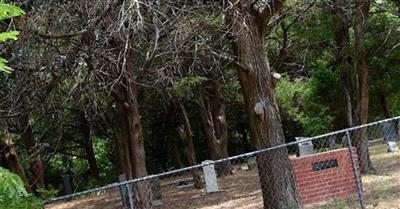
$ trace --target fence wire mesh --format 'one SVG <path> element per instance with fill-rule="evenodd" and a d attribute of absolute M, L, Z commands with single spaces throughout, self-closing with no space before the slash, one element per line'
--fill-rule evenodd
<path fill-rule="evenodd" d="M 400 153 L 398 155 L 396 143 L 399 139 L 398 126 L 399 117 L 398 117 L 309 138 L 305 137 L 299 137 L 293 142 L 215 161 L 205 161 L 198 165 L 127 181 L 122 175 L 119 182 L 96 189 L 52 199 L 47 203 L 46 208 L 57 209 L 82 208 L 97 208 L 101 209 L 116 208 L 139 209 L 186 208 L 239 208 L 243 209 L 258 208 L 284 208 L 293 204 L 293 208 L 300 208 L 295 205 L 305 208 L 366 208 L 370 206 L 384 205 L 382 208 L 395 208 L 400 204 L 397 198 L 400 194 Z M 398 204 L 393 207 L 389 204 Z"/>

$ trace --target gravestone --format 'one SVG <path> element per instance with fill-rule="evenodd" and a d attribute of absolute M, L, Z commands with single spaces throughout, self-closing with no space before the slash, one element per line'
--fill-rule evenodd
<path fill-rule="evenodd" d="M 302 142 L 298 143 L 298 157 L 300 157 L 308 155 L 315 154 L 312 141 L 304 141 L 306 142 Z M 295 137 L 296 141 L 300 141 L 308 138 L 306 137 Z"/>
<path fill-rule="evenodd" d="M 132 189 L 131 185 L 122 185 L 119 187 L 122 200 L 124 208 L 125 209 L 129 209 L 133 208 L 132 195 Z M 123 182 L 127 181 L 127 179 L 126 174 L 121 174 L 119 177 L 119 182 Z"/>
<path fill-rule="evenodd" d="M 159 178 L 154 178 L 150 180 L 151 189 L 153 198 L 153 200 L 161 200 L 162 198 L 161 188 L 161 184 Z"/>
<path fill-rule="evenodd" d="M 253 158 L 250 158 L 247 160 L 248 170 L 256 170 L 256 172 L 258 168 L 257 166 L 257 162 L 255 157 L 251 157 Z"/>
<path fill-rule="evenodd" d="M 389 141 L 385 144 L 387 144 L 387 151 L 390 152 L 394 152 L 398 151 L 398 147 L 396 142 L 392 141 Z"/>
<path fill-rule="evenodd" d="M 216 175 L 214 163 L 209 165 L 203 166 L 203 169 L 206 186 L 206 191 L 207 193 L 218 192 L 219 190 L 217 179 L 217 175 Z M 208 160 L 201 162 L 204 164 L 212 163 L 213 161 Z"/>
<path fill-rule="evenodd" d="M 343 146 L 344 147 L 348 147 L 349 145 L 347 135 L 343 135 L 341 138 L 341 142 Z"/>
<path fill-rule="evenodd" d="M 397 122 L 395 121 L 389 121 L 384 124 L 384 141 L 387 142 L 394 142 L 399 140 L 399 135 L 397 129 Z"/>
<path fill-rule="evenodd" d="M 62 176 L 63 178 L 64 192 L 67 196 L 68 195 L 73 193 L 73 182 L 72 178 L 70 174 L 66 174 Z"/>
<path fill-rule="evenodd" d="M 334 136 L 329 136 L 328 141 L 329 145 L 329 149 L 332 150 L 336 149 L 337 148 L 336 139 L 336 135 L 332 135 Z"/>

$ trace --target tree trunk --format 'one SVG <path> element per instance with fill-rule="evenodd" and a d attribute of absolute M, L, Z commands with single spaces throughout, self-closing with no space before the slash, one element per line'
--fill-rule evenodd
<path fill-rule="evenodd" d="M 264 48 L 265 32 L 268 21 L 284 2 L 280 1 L 257 1 L 243 0 L 241 1 L 232 1 L 233 8 L 228 10 L 227 20 L 230 25 L 233 37 L 233 44 L 237 57 L 237 62 L 240 63 L 239 76 L 241 86 L 246 105 L 251 133 L 252 138 L 255 145 L 258 149 L 268 147 L 284 144 L 285 142 L 280 116 L 273 86 L 274 81 L 272 75 Z M 288 208 L 302 208 L 296 186 L 293 171 L 286 147 L 273 150 L 258 156 L 257 161 L 265 209 Z"/>
<path fill-rule="evenodd" d="M 128 125 L 127 127 L 128 122 L 126 121 L 125 112 L 122 106 L 118 105 L 114 113 L 115 116 L 113 124 L 113 136 L 116 147 L 116 149 L 118 157 L 118 161 L 120 168 L 120 172 L 126 174 L 127 178 L 130 179 L 134 179 L 133 174 L 132 163 L 131 163 L 128 139 Z"/>
<path fill-rule="evenodd" d="M 334 0 L 334 4 L 335 6 L 334 10 L 336 18 L 335 33 L 336 48 L 335 50 L 336 58 L 336 62 L 335 64 L 341 76 L 342 86 L 344 90 L 345 94 L 346 106 L 346 116 L 348 123 L 348 127 L 352 127 L 354 124 L 353 120 L 354 106 L 354 102 L 355 95 L 353 94 L 354 90 L 352 82 L 352 74 L 353 62 L 351 57 L 349 29 L 350 25 L 348 19 L 345 14 L 346 0 Z"/>
<path fill-rule="evenodd" d="M 82 134 L 82 141 L 83 147 L 85 151 L 85 156 L 89 166 L 88 172 L 88 176 L 97 179 L 101 178 L 100 177 L 96 159 L 93 147 L 92 138 L 92 129 L 90 125 L 88 120 L 86 119 L 85 112 L 81 111 L 83 112 L 80 112 L 80 127 Z"/>
<path fill-rule="evenodd" d="M 40 188 L 44 188 L 44 167 L 41 159 L 40 150 L 37 143 L 35 141 L 32 130 L 27 113 L 23 113 L 20 119 L 20 128 L 22 132 L 21 134 L 21 138 L 24 144 L 30 159 L 30 168 L 32 175 L 32 180 L 30 183 L 29 187 L 30 187 L 32 191 L 34 191 Z"/>
<path fill-rule="evenodd" d="M 387 97 L 386 97 L 385 93 L 381 92 L 383 93 L 380 93 L 379 98 L 382 108 L 384 115 L 385 118 L 391 118 L 392 116 L 390 110 L 389 105 L 387 101 Z"/>
<path fill-rule="evenodd" d="M 183 127 L 178 127 L 177 130 L 179 134 L 181 139 L 183 142 L 185 146 L 185 152 L 187 156 L 190 166 L 196 165 L 197 163 L 195 151 L 193 144 L 192 133 L 190 125 L 190 122 L 185 108 L 182 102 L 183 101 L 178 101 L 178 105 L 180 110 L 181 119 L 183 124 Z M 199 189 L 203 187 L 203 186 L 200 175 L 196 171 L 192 171 L 192 174 L 195 188 Z"/>
<path fill-rule="evenodd" d="M 207 145 L 210 155 L 211 159 L 216 160 L 228 157 L 227 125 L 226 121 L 224 101 L 222 91 L 222 87 L 216 80 L 212 84 L 211 88 L 202 95 L 199 100 L 200 108 L 200 113 L 201 119 L 203 123 L 205 136 Z M 232 173 L 232 168 L 231 163 L 228 161 L 216 165 L 217 172 L 219 176 L 228 175 Z"/>
<path fill-rule="evenodd" d="M 146 176 L 147 174 L 145 159 L 144 141 L 142 132 L 142 128 L 140 120 L 139 109 L 139 105 L 137 99 L 137 84 L 131 81 L 130 86 L 131 88 L 128 94 L 129 105 L 125 107 L 129 133 L 130 151 L 133 173 L 134 178 L 138 178 Z M 152 203 L 151 190 L 148 182 L 142 182 L 136 184 L 135 198 L 135 202 L 136 208 L 143 209 L 151 207 Z"/>
<path fill-rule="evenodd" d="M 369 1 L 359 0 L 355 0 L 355 19 L 354 26 L 355 38 L 356 60 L 357 79 L 358 83 L 357 100 L 357 110 L 355 122 L 359 125 L 364 124 L 368 122 L 369 91 L 368 77 L 368 73 L 369 69 L 366 54 L 364 34 L 365 26 L 368 18 L 370 5 Z M 362 173 L 368 173 L 374 170 L 370 159 L 368 147 L 368 140 L 367 129 L 363 127 L 363 129 L 356 131 L 354 143 L 357 148 L 358 153 L 360 160 L 360 167 Z"/>
<path fill-rule="evenodd" d="M 26 177 L 24 169 L 22 165 L 19 160 L 14 144 L 10 135 L 8 131 L 8 128 L 5 120 L 3 120 L 0 116 L 0 159 L 4 159 L 7 170 L 8 169 L 12 172 L 18 175 L 26 185 L 28 185 L 28 181 Z"/>
<path fill-rule="evenodd" d="M 171 130 L 170 132 L 169 130 L 169 136 L 168 134 L 170 145 L 171 145 L 171 149 L 172 157 L 174 161 L 175 165 L 175 168 L 180 169 L 178 168 L 183 168 L 184 166 L 181 159 L 178 144 L 176 139 L 176 135 L 172 132 L 175 132 Z"/>
<path fill-rule="evenodd" d="M 117 135 L 122 136 L 121 140 L 118 146 L 126 146 L 127 148 L 119 154 L 123 159 L 125 154 L 130 158 L 125 163 L 130 163 L 132 178 L 138 178 L 147 176 L 144 142 L 140 118 L 138 98 L 138 82 L 133 78 L 137 78 L 134 73 L 134 61 L 131 55 L 131 50 L 128 54 L 125 70 L 127 77 L 123 79 L 121 84 L 117 85 L 112 91 L 112 95 L 117 102 L 118 114 L 117 119 L 122 122 L 118 124 L 121 132 Z M 134 200 L 135 208 L 141 209 L 150 208 L 152 207 L 152 195 L 149 181 L 143 181 L 135 184 L 134 187 Z"/>
<path fill-rule="evenodd" d="M 180 168 L 184 167 L 183 163 L 182 162 L 177 139 L 176 120 L 176 107 L 172 104 L 171 104 L 168 111 L 167 116 L 167 125 L 166 123 L 168 136 L 168 141 L 171 147 L 171 155 L 175 165 L 175 168 Z"/>

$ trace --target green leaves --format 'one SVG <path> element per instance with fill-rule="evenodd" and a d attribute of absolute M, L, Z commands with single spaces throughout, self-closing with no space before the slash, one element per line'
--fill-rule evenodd
<path fill-rule="evenodd" d="M 292 81 L 287 77 L 283 77 L 278 84 L 276 90 L 278 100 L 281 107 L 286 114 L 296 122 L 301 125 L 304 131 L 304 134 L 312 136 L 329 131 L 335 118 L 329 114 L 331 114 L 328 108 L 321 103 L 321 99 L 318 98 L 319 92 L 316 91 L 321 90 L 320 83 L 316 82 L 315 76 L 310 79 L 297 79 Z M 324 92 L 328 94 L 328 91 Z"/>
<path fill-rule="evenodd" d="M 1 3 L 0 1 L 0 20 L 6 19 L 19 16 L 25 14 L 25 13 L 22 9 L 17 6 L 11 4 Z"/>
<path fill-rule="evenodd" d="M 11 68 L 6 65 L 7 62 L 8 61 L 0 57 L 0 72 L 10 73 L 12 72 L 12 68 Z"/>
<path fill-rule="evenodd" d="M 19 16 L 26 13 L 22 10 L 22 9 L 14 5 L 10 4 L 3 3 L 3 1 L 0 1 L 0 20 L 6 19 L 14 17 Z M 8 32 L 4 32 L 0 33 L 0 42 L 3 42 L 9 40 L 16 40 L 19 33 L 18 31 L 6 31 Z M 6 65 L 7 61 L 4 59 L 0 57 L 0 72 L 10 73 L 12 72 L 12 68 L 11 68 Z"/>
<path fill-rule="evenodd" d="M 172 93 L 173 91 L 175 95 L 183 97 L 193 97 L 194 95 L 193 93 L 195 89 L 208 80 L 206 77 L 198 76 L 194 76 L 192 77 L 184 77 L 174 84 L 172 88 Z"/>
<path fill-rule="evenodd" d="M 17 40 L 17 35 L 18 37 L 19 33 L 18 31 L 10 31 L 6 32 L 0 33 L 0 42 L 3 42 L 9 40 Z"/>
<path fill-rule="evenodd" d="M 0 167 L 0 209 L 37 209 L 42 208 L 40 200 L 36 199 L 25 190 L 24 184 L 20 177 L 3 168 Z"/>

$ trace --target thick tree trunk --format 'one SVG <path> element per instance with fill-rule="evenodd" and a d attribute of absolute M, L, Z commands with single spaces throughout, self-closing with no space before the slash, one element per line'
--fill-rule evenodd
<path fill-rule="evenodd" d="M 120 164 L 122 170 L 132 169 L 126 173 L 128 177 L 133 179 L 143 177 L 147 175 L 145 156 L 144 144 L 141 123 L 140 121 L 139 106 L 137 99 L 137 85 L 132 81 L 128 86 L 129 89 L 120 89 L 119 93 L 114 92 L 113 95 L 119 103 L 117 105 L 118 111 L 117 119 L 119 122 L 119 127 L 115 129 L 116 133 L 114 133 L 117 141 L 118 153 L 120 159 L 125 162 Z M 134 198 L 135 208 L 143 209 L 151 207 L 152 203 L 152 197 L 149 182 L 141 182 L 134 185 Z"/>
<path fill-rule="evenodd" d="M 232 0 L 233 8 L 228 11 L 228 19 L 233 35 L 233 43 L 238 58 L 237 62 L 240 63 L 239 77 L 247 109 L 251 134 L 254 143 L 257 149 L 279 145 L 285 143 L 283 131 L 277 103 L 273 86 L 274 81 L 272 75 L 267 59 L 264 47 L 265 33 L 267 22 L 272 17 L 274 12 L 282 5 L 282 1 L 256 1 L 245 0 L 238 2 Z M 270 151 L 257 157 L 258 167 L 265 209 L 288 208 L 302 208 L 296 186 L 293 171 L 286 147 Z"/>
<path fill-rule="evenodd" d="M 5 121 L 0 117 L 0 159 L 4 159 L 5 164 L 7 169 L 16 174 L 22 179 L 26 186 L 27 184 L 28 186 L 28 181 L 26 177 L 24 169 L 22 165 L 19 160 L 14 144 L 10 135 L 8 131 L 8 128 Z"/>
<path fill-rule="evenodd" d="M 368 1 L 360 0 L 355 0 L 355 18 L 354 27 L 355 37 L 356 59 L 356 66 L 358 83 L 357 100 L 357 107 L 356 118 L 355 120 L 358 125 L 364 124 L 368 122 L 369 93 L 368 74 L 369 69 L 366 55 L 364 33 L 365 28 L 369 13 L 370 4 Z M 360 160 L 360 168 L 362 173 L 368 173 L 374 170 L 370 159 L 368 145 L 368 140 L 367 129 L 363 128 L 355 133 L 355 138 L 354 143 L 357 148 Z"/>
<path fill-rule="evenodd" d="M 185 152 L 190 166 L 196 165 L 197 163 L 195 151 L 193 144 L 192 133 L 189 119 L 186 110 L 182 101 L 178 101 L 178 105 L 180 110 L 181 115 L 182 125 L 184 127 L 178 127 L 177 130 L 185 146 Z M 195 188 L 202 188 L 203 186 L 200 175 L 196 171 L 192 171 L 192 174 Z"/>
<path fill-rule="evenodd" d="M 86 119 L 85 112 L 82 111 L 80 114 L 80 127 L 82 134 L 82 144 L 85 151 L 85 156 L 89 166 L 88 172 L 88 176 L 97 179 L 101 178 L 100 177 L 96 159 L 93 147 L 92 138 L 92 129 L 90 125 L 88 120 Z"/>
<path fill-rule="evenodd" d="M 350 24 L 347 17 L 345 13 L 346 0 L 333 0 L 335 6 L 334 10 L 336 18 L 335 32 L 336 50 L 335 48 L 336 58 L 336 66 L 341 76 L 342 85 L 345 93 L 346 107 L 346 117 L 348 122 L 348 126 L 351 127 L 354 125 L 353 119 L 354 109 L 354 102 L 355 95 L 353 94 L 354 90 L 352 82 L 352 75 L 353 61 L 351 57 L 350 45 L 350 41 L 349 30 Z"/>
<path fill-rule="evenodd" d="M 141 123 L 140 121 L 139 106 L 137 98 L 137 84 L 131 81 L 130 86 L 131 88 L 128 94 L 128 98 L 129 104 L 125 103 L 126 116 L 127 118 L 129 133 L 130 151 L 133 173 L 134 178 L 138 178 L 146 176 L 147 174 L 145 159 L 145 153 L 142 129 Z M 135 193 L 135 202 L 136 208 L 143 209 L 151 207 L 152 203 L 151 190 L 148 182 L 137 183 Z"/>
<path fill-rule="evenodd" d="M 124 162 L 126 163 L 130 163 L 132 178 L 138 178 L 147 176 L 147 171 L 146 167 L 145 154 L 144 141 L 141 122 L 140 118 L 138 96 L 138 84 L 135 79 L 134 61 L 131 55 L 131 50 L 128 54 L 125 70 L 127 77 L 122 80 L 123 83 L 116 86 L 112 91 L 112 95 L 117 103 L 117 112 L 119 113 L 116 117 L 121 123 L 117 124 L 121 127 L 115 129 L 121 132 L 115 135 L 122 137 L 118 146 L 125 146 L 128 147 L 119 153 L 120 158 L 126 159 L 126 154 L 129 159 Z M 135 208 L 141 209 L 152 208 L 152 195 L 149 181 L 142 181 L 133 185 L 134 193 L 133 191 Z M 130 168 L 127 164 L 124 169 Z"/>
<path fill-rule="evenodd" d="M 27 114 L 23 113 L 20 119 L 20 128 L 22 132 L 21 134 L 21 138 L 24 144 L 30 159 L 30 168 L 32 175 L 32 179 L 30 183 L 30 187 L 32 191 L 33 191 L 40 188 L 44 188 L 44 168 L 41 157 L 40 152 L 38 145 L 35 141 L 32 130 L 31 126 L 29 123 L 29 118 Z"/>
<path fill-rule="evenodd" d="M 113 126 L 113 136 L 116 147 L 116 149 L 118 157 L 118 161 L 120 168 L 120 172 L 126 174 L 127 178 L 129 179 L 133 179 L 133 173 L 132 164 L 130 158 L 129 144 L 128 137 L 128 128 L 127 126 L 128 122 L 126 121 L 125 112 L 122 106 L 120 105 L 119 104 L 114 113 L 115 116 Z"/>

